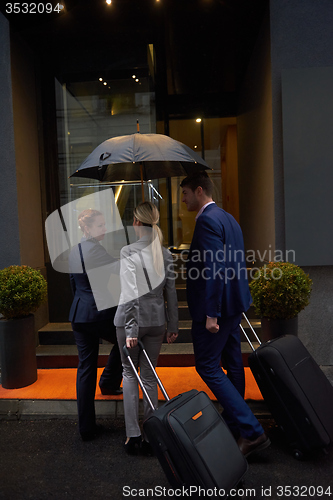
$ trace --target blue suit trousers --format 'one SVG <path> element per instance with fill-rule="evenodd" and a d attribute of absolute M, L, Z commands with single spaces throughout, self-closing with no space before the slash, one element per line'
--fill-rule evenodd
<path fill-rule="evenodd" d="M 241 352 L 240 333 L 239 325 L 241 318 L 241 314 L 224 319 L 218 318 L 219 329 L 218 333 L 212 333 L 207 330 L 204 322 L 192 322 L 192 335 L 196 367 L 198 373 L 213 393 L 223 408 L 223 417 L 235 437 L 241 436 L 248 439 L 255 439 L 264 432 L 262 427 L 244 400 L 245 382 L 244 370 Z M 227 376 L 221 368 L 221 362 L 227 371 Z"/>

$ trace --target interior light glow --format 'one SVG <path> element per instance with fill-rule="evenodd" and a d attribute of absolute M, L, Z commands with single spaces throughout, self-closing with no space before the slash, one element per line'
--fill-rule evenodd
<path fill-rule="evenodd" d="M 112 1 L 113 0 L 106 0 L 107 5 L 111 5 Z"/>
<path fill-rule="evenodd" d="M 139 79 L 137 78 L 134 80 L 137 82 L 139 82 Z"/>
<path fill-rule="evenodd" d="M 100 81 L 102 82 L 103 80 L 104 79 L 100 77 L 99 80 Z"/>
<path fill-rule="evenodd" d="M 136 77 L 136 75 L 132 75 L 132 78 L 135 79 Z"/>
<path fill-rule="evenodd" d="M 115 203 L 117 203 L 121 192 L 123 187 L 121 184 L 120 186 L 118 186 L 115 196 Z"/>
<path fill-rule="evenodd" d="M 202 119 L 201 118 L 197 118 L 196 121 L 197 123 L 201 123 Z"/>
<path fill-rule="evenodd" d="M 103 86 L 104 84 L 106 87 L 107 83 L 108 82 L 103 82 Z"/>
<path fill-rule="evenodd" d="M 196 145 L 195 144 L 194 149 L 197 149 L 199 147 Z"/>

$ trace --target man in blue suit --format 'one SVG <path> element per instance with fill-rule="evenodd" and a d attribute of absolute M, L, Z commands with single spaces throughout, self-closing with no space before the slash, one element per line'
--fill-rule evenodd
<path fill-rule="evenodd" d="M 192 336 L 195 356 L 196 370 L 214 394 L 224 410 L 223 416 L 238 441 L 239 448 L 245 456 L 268 447 L 270 442 L 262 427 L 244 400 L 245 384 L 244 368 L 242 360 L 239 323 L 243 312 L 248 310 L 252 301 L 248 285 L 243 239 L 241 228 L 233 217 L 215 204 L 212 199 L 213 185 L 206 172 L 199 172 L 186 177 L 181 183 L 183 196 L 182 201 L 186 204 L 188 211 L 197 211 L 196 224 L 190 248 L 187 265 L 187 300 L 192 320 Z M 221 370 L 220 361 L 227 371 L 227 375 Z"/>

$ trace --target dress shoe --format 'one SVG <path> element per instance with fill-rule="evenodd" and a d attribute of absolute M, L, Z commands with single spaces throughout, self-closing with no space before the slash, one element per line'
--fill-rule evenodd
<path fill-rule="evenodd" d="M 138 437 L 130 437 L 129 439 L 124 445 L 125 450 L 127 454 L 132 455 L 138 455 L 139 453 L 141 442 L 142 439 L 141 436 L 136 436 Z"/>
<path fill-rule="evenodd" d="M 121 387 L 115 388 L 106 387 L 100 386 L 101 393 L 104 395 L 121 395 L 123 394 L 123 390 Z"/>
<path fill-rule="evenodd" d="M 96 424 L 94 428 L 90 431 L 81 432 L 80 434 L 83 441 L 90 441 L 94 439 L 100 435 L 105 430 L 103 426 L 99 425 Z"/>
<path fill-rule="evenodd" d="M 254 452 L 260 451 L 266 449 L 271 444 L 270 440 L 266 435 L 265 433 L 264 433 L 254 440 L 249 440 L 245 438 L 241 437 L 239 438 L 238 443 L 239 448 L 242 453 L 245 457 L 247 457 Z"/>

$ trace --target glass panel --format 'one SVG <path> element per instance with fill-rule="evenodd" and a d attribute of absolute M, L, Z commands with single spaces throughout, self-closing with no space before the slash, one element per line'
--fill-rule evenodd
<path fill-rule="evenodd" d="M 193 234 L 196 212 L 188 212 L 185 204 L 181 202 L 182 196 L 182 192 L 180 186 L 180 182 L 182 181 L 183 177 L 172 178 L 172 202 L 173 224 L 173 231 L 174 247 L 183 250 L 189 249 Z"/>
<path fill-rule="evenodd" d="M 236 119 L 231 117 L 227 119 L 223 118 L 210 118 L 204 119 L 201 123 L 197 123 L 195 119 L 181 120 L 171 120 L 169 126 L 171 137 L 185 144 L 202 156 L 204 151 L 205 160 L 212 169 L 209 173 L 214 185 L 214 190 L 213 199 L 221 209 L 223 205 L 222 194 L 222 178 L 221 167 L 225 159 L 225 137 L 229 126 L 236 123 Z M 184 250 L 188 249 L 191 241 L 195 224 L 195 213 L 187 211 L 186 206 L 181 202 L 182 195 L 179 185 L 183 178 L 181 177 L 171 179 L 172 201 L 173 237 L 173 246 L 180 250 Z"/>
<path fill-rule="evenodd" d="M 55 80 L 56 90 L 58 147 L 60 194 L 61 205 L 66 204 L 79 194 L 73 190 L 73 186 L 88 182 L 82 178 L 68 178 L 80 165 L 87 156 L 102 142 L 112 137 L 135 133 L 137 129 L 137 120 L 139 120 L 141 133 L 155 133 L 156 129 L 155 106 L 155 94 L 150 89 L 150 79 L 141 77 L 138 83 L 131 78 L 126 80 L 72 82 L 61 85 L 59 81 Z M 99 181 L 89 180 L 90 188 L 100 185 Z"/>
<path fill-rule="evenodd" d="M 117 206 L 122 222 L 125 227 L 132 226 L 133 222 L 133 210 L 142 200 L 142 192 L 141 181 L 134 182 L 124 181 L 117 183 L 106 183 L 94 181 L 90 182 L 70 185 L 70 196 L 71 200 L 76 200 L 83 197 L 103 190 L 107 187 L 112 187 Z M 165 202 L 158 190 L 158 181 L 153 181 L 148 183 L 144 183 L 144 192 L 145 200 L 152 201 L 160 209 L 160 202 Z"/>

